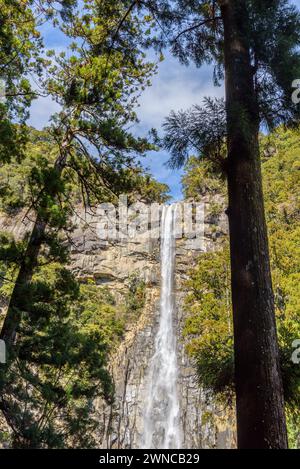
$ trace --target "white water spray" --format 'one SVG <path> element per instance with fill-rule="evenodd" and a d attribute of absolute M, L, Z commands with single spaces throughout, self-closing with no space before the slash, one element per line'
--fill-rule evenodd
<path fill-rule="evenodd" d="M 145 400 L 144 427 L 141 447 L 149 449 L 153 448 L 166 449 L 180 448 L 181 442 L 181 434 L 179 422 L 179 404 L 177 392 L 177 374 L 176 339 L 173 322 L 174 304 L 173 286 L 174 282 L 175 252 L 175 227 L 176 205 L 163 206 L 161 234 L 161 284 L 160 317 L 159 328 L 156 336 L 154 353 L 149 366 L 149 372 Z"/>

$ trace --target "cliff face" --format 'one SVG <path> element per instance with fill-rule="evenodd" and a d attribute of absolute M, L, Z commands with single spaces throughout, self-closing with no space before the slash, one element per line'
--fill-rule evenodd
<path fill-rule="evenodd" d="M 97 402 L 97 411 L 99 422 L 99 441 L 104 448 L 137 448 L 141 442 L 142 420 L 144 409 L 148 366 L 154 350 L 154 341 L 159 321 L 160 271 L 160 240 L 151 240 L 148 234 L 140 234 L 133 241 L 112 243 L 98 238 L 96 231 L 96 219 L 82 214 L 77 222 L 78 227 L 73 234 L 72 261 L 72 269 L 81 279 L 92 278 L 100 285 L 106 285 L 122 302 L 122 294 L 133 272 L 146 282 L 146 304 L 137 322 L 128 327 L 124 339 L 111 359 L 111 369 L 115 384 L 116 396 L 114 405 L 109 409 L 103 402 Z M 178 239 L 176 245 L 175 295 L 176 313 L 174 320 L 176 325 L 179 373 L 178 380 L 178 390 L 181 412 L 181 425 L 183 430 L 184 448 L 229 448 L 235 445 L 234 423 L 232 416 L 223 414 L 198 385 L 194 368 L 186 353 L 182 332 L 184 321 L 183 301 L 185 294 L 185 283 L 188 273 L 203 249 L 203 244 L 195 239 Z M 212 215 L 207 204 L 207 211 L 205 219 L 205 250 L 217 249 L 219 237 L 226 232 L 226 215 Z"/>
<path fill-rule="evenodd" d="M 111 358 L 110 366 L 115 385 L 115 403 L 109 407 L 102 401 L 97 402 L 95 406 L 99 424 L 97 434 L 100 448 L 138 448 L 141 442 L 142 424 L 144 408 L 148 366 L 154 350 L 154 342 L 159 320 L 160 270 L 160 241 L 151 239 L 148 234 L 140 234 L 132 240 L 111 242 L 100 238 L 97 233 L 97 218 L 80 210 L 74 222 L 76 227 L 72 235 L 71 252 L 71 268 L 81 280 L 93 279 L 99 287 L 105 285 L 114 295 L 118 302 L 122 303 L 130 278 L 133 273 L 146 283 L 146 299 L 144 308 L 136 321 L 127 326 L 124 338 Z M 185 282 L 188 272 L 204 248 L 198 239 L 183 239 L 177 239 L 176 248 L 175 293 L 176 315 L 174 321 L 176 325 L 178 368 L 179 366 L 178 387 L 184 448 L 229 448 L 235 445 L 234 423 L 232 417 L 221 412 L 211 399 L 198 387 L 195 370 L 185 351 L 185 345 L 182 333 L 184 318 L 183 302 L 185 294 Z M 205 250 L 217 249 L 218 239 L 226 230 L 225 215 L 213 215 L 208 209 L 205 219 Z M 12 231 L 16 237 L 21 238 L 26 228 L 21 221 L 2 218 L 0 222 L 0 230 Z"/>

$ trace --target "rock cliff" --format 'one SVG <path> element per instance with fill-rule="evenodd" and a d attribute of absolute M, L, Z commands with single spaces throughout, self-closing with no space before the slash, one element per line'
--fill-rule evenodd
<path fill-rule="evenodd" d="M 109 409 L 101 402 L 96 403 L 99 422 L 99 441 L 104 448 L 135 448 L 139 446 L 142 429 L 142 418 L 145 402 L 144 398 L 148 366 L 153 353 L 154 341 L 159 319 L 160 269 L 160 242 L 150 238 L 149 234 L 141 233 L 133 241 L 111 242 L 99 239 L 96 232 L 96 220 L 89 215 L 88 220 L 82 215 L 73 236 L 74 244 L 72 248 L 72 269 L 82 278 L 93 278 L 99 286 L 104 284 L 122 299 L 122 293 L 133 271 L 146 282 L 146 304 L 137 322 L 129 326 L 123 341 L 111 359 L 111 367 L 116 389 L 116 397 L 114 405 Z M 219 239 L 227 230 L 225 213 L 213 214 L 207 202 L 204 228 L 204 245 L 197 239 L 178 239 L 176 249 L 175 299 L 176 305 L 176 316 L 174 320 L 176 324 L 179 372 L 178 383 L 181 412 L 181 423 L 183 430 L 185 448 L 227 448 L 235 445 L 234 423 L 232 416 L 225 415 L 203 391 L 198 385 L 194 368 L 186 353 L 182 332 L 184 320 L 183 302 L 185 294 L 185 283 L 188 273 L 203 249 L 210 250 L 217 249 Z"/>
<path fill-rule="evenodd" d="M 82 281 L 93 279 L 99 287 L 104 285 L 112 291 L 117 301 L 122 302 L 130 277 L 133 273 L 146 283 L 146 298 L 145 305 L 138 319 L 128 326 L 123 340 L 111 358 L 110 366 L 115 385 L 116 395 L 114 404 L 109 407 L 102 401 L 96 402 L 96 411 L 99 424 L 97 434 L 100 448 L 139 448 L 142 427 L 142 420 L 148 365 L 152 355 L 159 317 L 160 273 L 160 242 L 150 237 L 148 232 L 142 232 L 132 240 L 112 241 L 99 238 L 97 231 L 97 217 L 79 209 L 74 220 L 75 229 L 72 234 L 71 253 L 71 268 Z M 176 325 L 179 369 L 178 384 L 178 392 L 180 400 L 181 418 L 184 440 L 184 448 L 229 448 L 235 445 L 234 423 L 232 416 L 225 415 L 198 385 L 194 368 L 185 352 L 185 345 L 182 333 L 184 318 L 183 302 L 185 294 L 185 282 L 188 272 L 203 249 L 210 250 L 217 249 L 219 237 L 226 232 L 226 218 L 223 213 L 213 214 L 210 210 L 207 202 L 204 228 L 204 245 L 197 239 L 177 239 L 176 249 L 175 293 L 176 313 L 174 320 Z M 13 220 L 3 217 L 0 221 L 0 230 L 12 231 L 19 239 L 27 228 L 21 220 Z"/>

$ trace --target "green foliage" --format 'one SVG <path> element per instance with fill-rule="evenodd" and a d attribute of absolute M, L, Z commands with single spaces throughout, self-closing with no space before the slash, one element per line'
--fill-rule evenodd
<path fill-rule="evenodd" d="M 138 164 L 129 168 L 115 168 L 113 164 L 100 165 L 95 161 L 95 172 L 91 172 L 89 164 L 84 161 L 72 158 L 66 168 L 60 174 L 54 169 L 54 164 L 59 148 L 52 136 L 46 131 L 40 131 L 30 128 L 28 132 L 28 139 L 24 151 L 24 157 L 21 164 L 13 157 L 8 164 L 3 164 L 0 170 L 0 210 L 11 214 L 20 209 L 26 207 L 34 207 L 43 218 L 49 217 L 49 224 L 58 228 L 67 224 L 67 218 L 75 205 L 85 203 L 93 206 L 100 202 L 117 202 L 117 198 L 120 194 L 127 193 L 131 201 L 143 199 L 146 203 L 157 202 L 162 203 L 169 200 L 169 189 L 167 185 L 158 182 L 145 172 Z"/>
<path fill-rule="evenodd" d="M 24 310 L 23 319 L 19 328 L 18 357 L 6 376 L 1 409 L 11 429 L 11 444 L 16 447 L 87 447 L 96 445 L 93 434 L 98 422 L 94 419 L 94 398 L 102 397 L 111 403 L 113 399 L 113 386 L 107 367 L 109 354 L 123 335 L 124 320 L 116 307 L 114 298 L 106 289 L 92 285 L 79 285 L 72 274 L 59 263 L 52 263 L 46 266 L 38 268 L 30 285 L 27 289 L 23 304 Z"/>
<path fill-rule="evenodd" d="M 135 195 L 137 200 L 138 199 L 150 204 L 151 202 L 164 203 L 170 200 L 171 196 L 168 195 L 170 189 L 167 184 L 161 183 L 156 180 L 150 175 L 144 172 L 145 171 L 141 171 L 135 175 L 137 176 L 132 175 L 133 184 L 132 189 L 134 190 L 133 195 Z"/>
<path fill-rule="evenodd" d="M 87 447 L 96 445 L 93 436 L 96 424 L 93 413 L 95 399 L 100 396 L 111 403 L 113 399 L 113 385 L 106 366 L 109 355 L 124 333 L 124 323 L 136 319 L 145 301 L 145 285 L 137 279 L 131 279 L 123 308 L 119 308 L 104 290 L 94 285 L 80 285 L 65 266 L 68 256 L 61 242 L 61 232 L 71 230 L 71 214 L 77 201 L 90 206 L 98 202 L 112 201 L 122 192 L 130 192 L 133 200 L 138 196 L 147 200 L 166 200 L 167 186 L 158 184 L 142 171 L 135 158 L 154 148 L 145 138 L 136 138 L 128 129 L 137 121 L 135 109 L 139 93 L 148 85 L 156 66 L 147 61 L 139 41 L 145 30 L 151 28 L 151 18 L 137 16 L 129 11 L 130 2 L 103 0 L 79 2 L 72 0 L 23 1 L 3 0 L 0 22 L 0 56 L 6 46 L 11 47 L 9 59 L 16 60 L 18 67 L 8 65 L 5 76 L 10 91 L 17 91 L 17 97 L 7 97 L 7 103 L 0 108 L 2 144 L 4 165 L 0 173 L 1 210 L 12 212 L 24 207 L 35 224 L 32 231 L 20 244 L 2 235 L 1 268 L 3 272 L 2 297 L 6 297 L 8 307 L 4 323 L 12 327 L 8 349 L 8 363 L 1 368 L 1 397 L 0 408 L 10 430 L 11 445 L 17 447 Z M 31 92 L 26 75 L 31 70 L 39 77 L 41 90 L 60 105 L 60 111 L 52 117 L 49 127 L 40 132 L 25 127 L 26 110 L 30 103 Z M 42 44 L 35 29 L 37 18 L 51 22 L 64 34 L 69 45 L 67 54 L 47 50 L 47 59 L 40 59 L 37 53 Z M 20 166 L 20 155 L 24 158 Z"/>
<path fill-rule="evenodd" d="M 226 128 L 226 121 L 225 104 L 223 99 L 218 99 L 204 98 L 202 106 L 196 105 L 186 111 L 172 112 L 165 121 L 163 125 L 165 133 L 163 144 L 166 149 L 170 151 L 171 157 L 169 161 L 169 165 L 174 168 L 180 168 L 185 164 L 191 152 L 199 157 L 206 158 L 216 167 L 222 163 L 226 152 L 225 146 Z"/>
<path fill-rule="evenodd" d="M 80 285 L 81 297 L 81 317 L 86 319 L 88 321 L 92 318 L 96 318 L 97 323 L 95 324 L 102 330 L 102 340 L 111 350 L 118 344 L 124 333 L 124 317 L 121 310 L 117 305 L 114 297 L 110 291 L 105 287 L 100 287 L 92 283 L 84 284 Z"/>
<path fill-rule="evenodd" d="M 12 236 L 4 232 L 0 232 L 0 258 L 2 262 L 4 261 L 6 265 L 10 265 L 12 263 L 17 263 L 21 260 L 24 249 L 24 243 L 15 241 Z"/>
<path fill-rule="evenodd" d="M 46 131 L 38 131 L 30 127 L 27 131 L 28 140 L 24 148 L 24 155 L 21 165 L 16 158 L 11 158 L 10 162 L 1 166 L 0 171 L 0 209 L 6 212 L 11 213 L 21 208 L 29 207 L 41 201 L 41 205 L 45 206 L 46 202 L 46 198 L 50 196 L 50 191 L 56 189 L 58 185 L 63 195 L 63 189 L 66 189 L 66 182 L 63 186 L 59 178 L 54 175 L 48 179 L 53 171 L 53 165 L 58 149 L 53 139 Z"/>
<path fill-rule="evenodd" d="M 191 198 L 200 201 L 202 196 L 208 193 L 212 195 L 217 194 L 225 195 L 226 189 L 222 176 L 211 161 L 204 159 L 199 165 L 199 158 L 195 157 L 190 157 L 187 161 L 184 168 L 184 173 L 181 181 L 183 186 L 183 190 L 185 198 Z"/>
<path fill-rule="evenodd" d="M 300 337 L 299 314 L 300 310 L 299 269 L 300 262 L 299 199 L 299 138 L 298 130 L 287 130 L 281 128 L 267 137 L 261 137 L 261 142 L 263 165 L 263 178 L 271 257 L 271 262 L 282 370 L 291 438 L 294 442 L 300 437 L 295 422 L 299 422 L 300 394 L 300 367 L 291 361 L 293 341 Z M 195 363 L 201 385 L 217 394 L 222 399 L 230 402 L 233 397 L 234 388 L 233 377 L 233 339 L 231 314 L 229 252 L 226 239 L 218 252 L 207 253 L 200 256 L 198 264 L 191 273 L 187 285 L 189 292 L 186 299 L 187 320 L 185 326 L 185 335 L 190 339 L 187 348 Z M 184 177 L 186 193 L 200 196 L 205 187 L 213 187 L 213 192 L 220 180 L 206 182 L 214 177 L 206 168 L 206 163 L 194 159 L 187 167 L 187 172 Z M 197 161 L 199 166 L 199 173 L 194 169 Z"/>
<path fill-rule="evenodd" d="M 263 149 L 273 148 L 273 156 L 265 157 L 263 165 L 264 171 L 264 188 L 266 203 L 266 209 L 269 232 L 269 238 L 271 253 L 271 263 L 279 339 L 286 398 L 290 404 L 292 412 L 299 416 L 298 411 L 300 407 L 300 367 L 291 362 L 291 356 L 293 351 L 292 344 L 293 340 L 300 337 L 299 313 L 300 309 L 300 272 L 299 268 L 300 262 L 300 238 L 299 181 L 299 172 L 300 162 L 298 149 L 300 141 L 298 130 L 287 130 L 280 128 L 263 141 Z M 264 155 L 269 152 L 265 151 Z"/>
<path fill-rule="evenodd" d="M 5 95 L 4 99 L 0 101 L 0 162 L 8 162 L 13 157 L 21 158 L 23 155 L 24 144 L 26 143 L 26 128 L 24 124 L 28 116 L 28 108 L 34 95 L 29 84 L 28 74 L 33 72 L 39 75 L 41 71 L 42 60 L 39 56 L 41 51 L 42 45 L 37 28 L 35 17 L 32 8 L 34 2 L 30 0 L 0 0 L 0 80 L 3 80 Z M 22 125 L 17 126 L 15 122 L 19 122 Z"/>
<path fill-rule="evenodd" d="M 292 104 L 291 96 L 291 83 L 300 74 L 300 56 L 299 52 L 300 36 L 300 14 L 296 7 L 288 0 L 236 0 L 232 6 L 238 22 L 240 31 L 245 45 L 248 49 L 253 67 L 253 75 L 258 101 L 260 120 L 271 127 L 294 118 L 299 118 L 299 107 Z M 145 0 L 142 5 L 147 7 L 156 21 L 157 33 L 152 40 L 152 44 L 157 47 L 170 47 L 173 54 L 184 64 L 194 63 L 199 67 L 205 64 L 214 64 L 214 80 L 217 85 L 224 77 L 224 26 L 221 11 L 221 2 L 210 0 L 195 1 L 191 0 Z M 237 118 L 249 121 L 243 110 L 239 108 Z"/>
<path fill-rule="evenodd" d="M 146 296 L 146 285 L 144 281 L 140 279 L 139 275 L 136 273 L 132 273 L 129 279 L 128 291 L 125 297 L 125 318 L 130 322 L 136 319 L 143 308 L 145 304 Z"/>
<path fill-rule="evenodd" d="M 130 277 L 127 288 L 118 301 L 107 287 L 98 286 L 91 281 L 79 285 L 71 272 L 64 267 L 65 258 L 57 248 L 57 255 L 52 258 L 48 251 L 39 257 L 39 264 L 35 269 L 31 282 L 23 285 L 19 290 L 20 300 L 18 304 L 22 311 L 22 320 L 18 328 L 18 345 L 12 352 L 14 356 L 8 369 L 0 368 L 1 388 L 2 394 L 0 408 L 10 431 L 3 430 L 2 439 L 11 446 L 19 448 L 24 447 L 53 447 L 57 448 L 78 447 L 96 447 L 95 432 L 99 425 L 95 415 L 95 399 L 102 398 L 109 403 L 113 403 L 114 393 L 113 383 L 107 368 L 110 355 L 115 349 L 124 335 L 126 326 L 136 320 L 145 303 L 145 284 L 136 273 Z M 0 291 L 2 302 L 6 303 L 10 298 L 15 279 L 15 273 L 25 251 L 26 242 L 16 243 L 12 237 L 3 233 L 1 237 L 1 248 L 0 253 L 2 277 L 3 282 Z"/>
<path fill-rule="evenodd" d="M 94 447 L 98 445 L 94 437 L 98 422 L 95 418 L 94 399 L 101 397 L 112 403 L 114 397 L 112 380 L 107 370 L 109 357 L 121 340 L 129 323 L 135 321 L 145 302 L 145 285 L 136 274 L 132 275 L 122 301 L 123 305 L 118 303 L 108 288 L 98 286 L 91 282 L 79 284 L 71 273 L 57 262 L 38 268 L 30 285 L 25 292 L 24 311 L 23 319 L 19 329 L 18 357 L 6 376 L 1 408 L 11 431 L 8 435 L 1 435 L 12 447 L 42 447 L 59 448 Z M 1 292 L 5 297 L 6 291 L 2 286 Z"/>
<path fill-rule="evenodd" d="M 203 254 L 197 266 L 192 272 L 186 285 L 189 291 L 185 301 L 185 307 L 188 314 L 185 324 L 184 335 L 190 338 L 186 349 L 190 355 L 194 359 L 201 385 L 211 391 L 217 396 L 221 393 L 223 398 L 231 401 L 233 390 L 233 335 L 231 313 L 230 288 L 230 271 L 228 250 L 227 246 L 215 253 L 207 253 Z"/>

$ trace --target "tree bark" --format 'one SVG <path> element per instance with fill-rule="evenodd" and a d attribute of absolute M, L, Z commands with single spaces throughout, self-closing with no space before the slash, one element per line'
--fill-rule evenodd
<path fill-rule="evenodd" d="M 16 338 L 16 334 L 22 318 L 22 307 L 24 300 L 23 296 L 24 292 L 24 287 L 31 282 L 34 270 L 38 263 L 38 257 L 44 240 L 48 222 L 47 217 L 43 218 L 37 215 L 21 264 L 19 270 L 10 299 L 6 315 L 1 329 L 0 338 L 5 342 L 9 359 L 9 353 L 15 342 Z M 60 153 L 54 165 L 59 175 L 64 168 L 67 157 L 67 148 L 70 144 L 70 140 L 72 139 L 72 134 L 68 131 L 64 141 L 61 146 Z M 56 194 L 52 194 L 54 197 Z"/>
<path fill-rule="evenodd" d="M 37 216 L 25 251 L 23 260 L 22 260 L 10 299 L 9 304 L 0 335 L 0 338 L 5 341 L 8 352 L 15 342 L 16 334 L 19 325 L 22 317 L 22 310 L 24 287 L 31 282 L 34 269 L 36 266 L 38 261 L 38 257 L 43 241 L 47 224 L 44 220 Z"/>
<path fill-rule="evenodd" d="M 283 390 L 281 377 L 269 257 L 268 240 L 264 209 L 258 137 L 259 125 L 259 113 L 254 85 L 249 46 L 246 33 L 243 29 L 246 6 L 242 0 L 227 0 L 220 3 L 224 29 L 226 107 L 228 127 L 228 155 L 227 168 L 229 203 L 228 209 L 231 256 L 232 296 L 234 329 L 235 377 L 238 444 L 238 448 L 287 448 L 287 437 L 284 408 Z"/>

